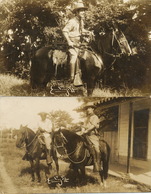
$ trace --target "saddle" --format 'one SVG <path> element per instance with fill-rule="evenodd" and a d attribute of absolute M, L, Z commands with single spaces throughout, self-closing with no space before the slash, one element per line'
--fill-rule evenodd
<path fill-rule="evenodd" d="M 48 53 L 48 57 L 51 58 L 52 58 L 53 62 L 54 67 L 55 65 L 55 76 L 56 76 L 58 72 L 58 68 L 60 65 L 61 69 L 64 65 L 67 65 L 69 56 L 68 53 L 69 52 L 65 49 L 54 49 L 56 50 L 50 50 Z M 81 47 L 79 47 L 79 51 L 78 56 L 79 60 L 84 59 L 82 60 L 86 60 L 89 56 L 91 53 L 91 57 L 92 56 L 96 67 L 97 67 L 101 69 L 104 64 L 103 63 L 102 57 L 98 55 L 98 54 L 94 52 L 92 48 L 87 47 L 87 45 L 81 45 Z"/>

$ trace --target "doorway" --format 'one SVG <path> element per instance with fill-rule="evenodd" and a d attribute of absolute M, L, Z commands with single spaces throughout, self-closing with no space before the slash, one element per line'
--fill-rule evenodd
<path fill-rule="evenodd" d="M 134 114 L 134 130 L 133 147 L 133 157 L 137 159 L 142 159 L 146 160 L 147 158 L 148 139 L 148 129 L 149 113 L 149 109 L 145 109 L 143 110 L 135 111 Z"/>

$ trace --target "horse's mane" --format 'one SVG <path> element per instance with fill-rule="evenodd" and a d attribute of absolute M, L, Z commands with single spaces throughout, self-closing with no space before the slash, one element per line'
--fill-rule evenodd
<path fill-rule="evenodd" d="M 36 133 L 26 125 L 27 126 L 23 126 L 22 125 L 21 130 L 24 129 L 29 131 L 31 133 L 29 134 L 36 135 Z"/>
<path fill-rule="evenodd" d="M 66 129 L 65 129 L 61 130 L 61 131 L 66 138 L 68 139 L 72 139 L 78 141 L 83 141 L 83 138 L 74 132 Z"/>
<path fill-rule="evenodd" d="M 36 135 L 36 133 L 31 129 L 27 127 L 27 128 L 30 132 L 31 133 L 34 135 Z"/>

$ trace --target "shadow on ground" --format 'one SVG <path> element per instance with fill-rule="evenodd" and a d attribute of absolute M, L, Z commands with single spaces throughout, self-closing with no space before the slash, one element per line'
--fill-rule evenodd
<path fill-rule="evenodd" d="M 89 175 L 85 175 L 84 177 L 82 176 L 80 177 L 79 175 L 77 178 L 77 174 L 74 171 L 70 169 L 70 170 L 66 172 L 64 176 L 60 176 L 56 178 L 57 177 L 53 177 L 53 181 L 51 182 L 52 178 L 49 182 L 48 185 L 50 189 L 52 189 L 56 187 L 64 187 L 62 188 L 69 187 L 74 187 L 79 186 L 77 187 L 83 186 L 89 184 L 89 183 L 94 184 L 98 183 L 98 182 L 97 178 L 95 178 Z M 56 183 L 55 181 L 56 179 Z"/>
<path fill-rule="evenodd" d="M 19 176 L 21 177 L 27 174 L 30 174 L 31 173 L 31 169 L 30 164 L 29 162 L 29 167 L 28 167 L 21 169 Z M 47 172 L 47 166 L 43 164 L 40 164 L 40 172 L 43 171 Z"/>

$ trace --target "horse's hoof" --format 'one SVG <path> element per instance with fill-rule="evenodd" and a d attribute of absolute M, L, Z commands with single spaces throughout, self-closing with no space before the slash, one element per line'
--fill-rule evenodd
<path fill-rule="evenodd" d="M 102 183 L 101 181 L 100 186 L 105 189 L 107 188 L 107 187 L 106 183 Z"/>

